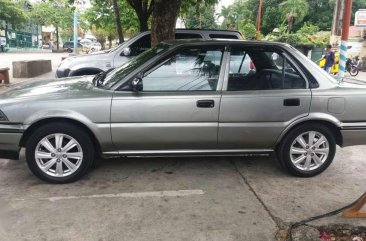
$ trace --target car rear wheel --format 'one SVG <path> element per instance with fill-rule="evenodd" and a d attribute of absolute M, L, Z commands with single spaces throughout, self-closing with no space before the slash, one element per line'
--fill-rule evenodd
<path fill-rule="evenodd" d="M 335 139 L 331 131 L 325 126 L 318 124 L 312 124 L 304 125 L 297 127 L 288 133 L 288 134 L 281 143 L 277 151 L 278 158 L 282 167 L 293 175 L 303 177 L 311 177 L 319 174 L 325 170 L 330 165 L 334 158 L 336 150 L 336 144 Z"/>
<path fill-rule="evenodd" d="M 83 176 L 91 166 L 94 158 L 94 151 L 93 144 L 88 135 L 76 126 L 66 123 L 52 123 L 41 127 L 34 132 L 28 139 L 26 146 L 26 157 L 27 163 L 30 169 L 36 176 L 45 181 L 53 183 L 66 183 L 75 181 Z"/>

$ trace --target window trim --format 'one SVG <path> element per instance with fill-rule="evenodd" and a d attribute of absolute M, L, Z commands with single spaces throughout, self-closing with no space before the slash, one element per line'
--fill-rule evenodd
<path fill-rule="evenodd" d="M 139 74 L 143 76 L 156 66 L 158 66 L 165 62 L 168 58 L 175 54 L 182 49 L 187 48 L 202 48 L 210 46 L 211 47 L 218 47 L 223 49 L 223 53 L 221 57 L 221 63 L 219 75 L 217 85 L 215 90 L 190 90 L 174 91 L 170 90 L 156 91 L 142 91 L 137 93 L 194 93 L 207 92 L 214 93 L 221 92 L 223 82 L 224 74 L 226 68 L 227 62 L 227 44 L 220 44 L 214 43 L 216 44 L 211 44 L 207 45 L 197 44 L 179 45 L 162 55 L 157 58 L 156 57 L 152 59 L 147 63 L 143 65 L 138 69 L 132 73 L 123 80 L 119 81 L 118 87 L 114 89 L 115 91 L 128 93 L 135 92 L 131 90 L 121 90 L 120 88 L 125 85 L 125 83 L 129 82 L 135 77 Z M 161 61 L 158 65 L 157 63 Z"/>
<path fill-rule="evenodd" d="M 293 65 L 295 69 L 301 76 L 305 81 L 305 88 L 303 88 L 303 90 L 309 89 L 309 82 L 307 77 L 302 70 L 292 58 L 291 55 L 288 55 L 285 49 L 281 48 L 277 46 L 267 46 L 265 45 L 261 47 L 265 48 L 270 47 L 275 49 L 279 52 L 281 52 L 281 54 L 285 59 L 286 62 L 288 62 Z M 223 86 L 222 91 L 232 92 L 236 92 L 234 91 L 227 91 L 230 68 L 230 66 L 231 48 L 240 47 L 246 48 L 255 47 L 259 47 L 256 45 L 230 45 L 230 46 L 227 51 L 228 52 L 227 57 L 227 64 L 225 73 Z M 237 92 L 256 91 L 267 91 L 269 90 L 243 90 L 239 91 L 235 91 Z M 281 91 L 286 90 L 284 89 L 271 89 L 271 90 L 268 91 Z M 285 89 L 287 90 L 291 90 L 292 89 Z M 302 90 L 302 89 L 295 89 L 298 90 Z"/>

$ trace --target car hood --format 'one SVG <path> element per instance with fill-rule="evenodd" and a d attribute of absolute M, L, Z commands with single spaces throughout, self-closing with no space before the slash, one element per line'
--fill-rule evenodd
<path fill-rule="evenodd" d="M 39 96 L 50 97 L 56 97 L 61 95 L 65 97 L 67 96 L 74 95 L 82 96 L 92 91 L 92 90 L 99 89 L 95 87 L 92 83 L 93 76 L 80 76 L 78 77 L 66 78 L 45 80 L 41 80 L 29 82 L 18 84 L 10 88 L 5 92 L 0 95 L 0 99 L 4 100 L 5 99 L 23 98 Z"/>

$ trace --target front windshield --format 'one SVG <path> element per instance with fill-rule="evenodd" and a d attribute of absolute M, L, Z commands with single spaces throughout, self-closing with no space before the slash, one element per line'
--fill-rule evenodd
<path fill-rule="evenodd" d="M 141 65 L 157 55 L 158 54 L 164 52 L 170 47 L 168 46 L 170 45 L 161 43 L 156 46 L 148 50 L 133 58 L 121 66 L 108 73 L 103 82 L 104 89 L 105 88 L 109 88 L 113 86 L 113 85 L 125 77 L 135 69 Z"/>

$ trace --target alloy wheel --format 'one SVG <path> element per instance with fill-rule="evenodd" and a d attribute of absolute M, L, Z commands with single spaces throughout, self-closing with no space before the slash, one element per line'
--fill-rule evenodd
<path fill-rule="evenodd" d="M 311 171 L 317 169 L 324 164 L 328 157 L 329 153 L 329 141 L 324 135 L 319 132 L 313 131 L 309 131 L 301 134 L 294 140 L 291 146 L 290 151 L 290 157 L 291 161 L 295 167 L 301 170 L 306 171 Z"/>
<path fill-rule="evenodd" d="M 55 177 L 64 177 L 68 176 L 77 171 L 81 164 L 83 160 L 83 152 L 81 146 L 77 140 L 70 136 L 65 134 L 60 133 L 56 133 L 47 136 L 40 140 L 36 147 L 35 152 L 35 159 L 38 166 L 40 170 L 48 175 Z"/>

